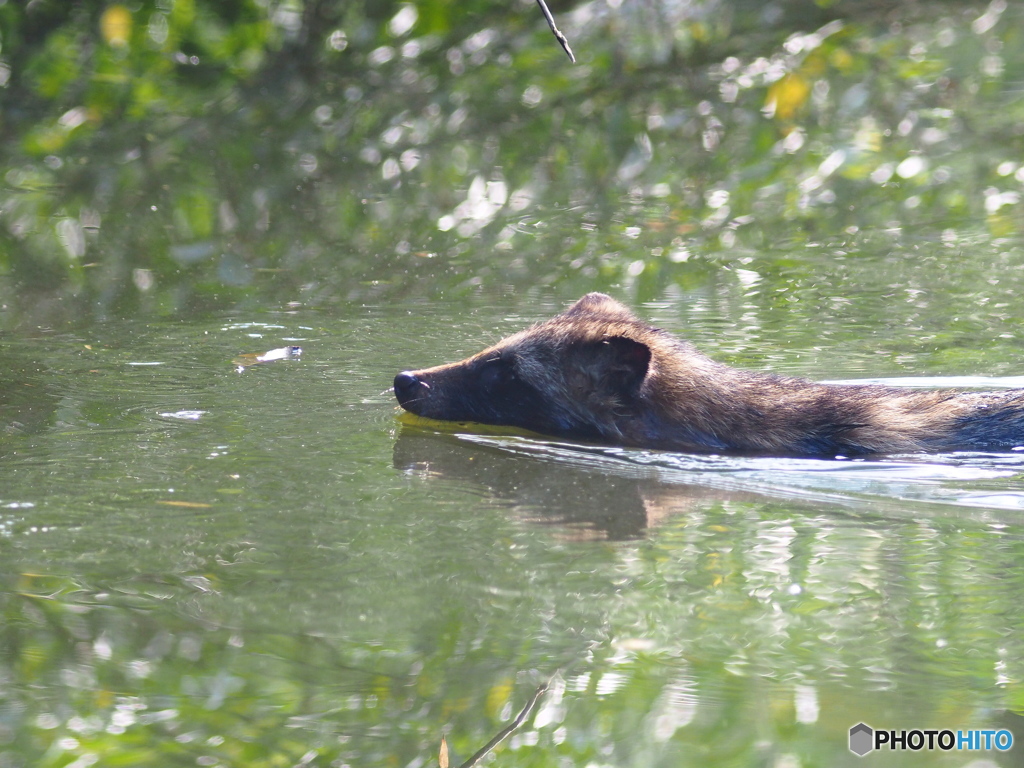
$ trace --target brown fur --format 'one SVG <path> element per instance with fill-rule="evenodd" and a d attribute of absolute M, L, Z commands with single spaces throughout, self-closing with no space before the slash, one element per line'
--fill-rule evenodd
<path fill-rule="evenodd" d="M 428 418 L 514 426 L 558 436 L 628 446 L 702 452 L 735 452 L 796 456 L 967 450 L 1006 450 L 1024 443 L 1024 391 L 974 393 L 912 390 L 872 385 L 833 385 L 731 368 L 710 359 L 690 345 L 636 318 L 626 307 L 605 295 L 592 292 L 559 315 L 512 336 L 462 362 L 397 375 L 395 393 L 404 409 Z"/>

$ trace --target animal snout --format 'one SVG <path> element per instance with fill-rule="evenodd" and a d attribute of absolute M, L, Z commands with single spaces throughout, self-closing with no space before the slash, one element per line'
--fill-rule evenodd
<path fill-rule="evenodd" d="M 394 381 L 394 391 L 397 399 L 402 406 L 421 397 L 426 389 L 430 389 L 428 385 L 414 373 L 409 371 L 403 371 L 396 375 Z"/>

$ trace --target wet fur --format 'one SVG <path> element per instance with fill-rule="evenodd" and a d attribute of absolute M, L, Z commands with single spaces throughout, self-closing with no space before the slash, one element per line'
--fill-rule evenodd
<path fill-rule="evenodd" d="M 1024 391 L 984 392 L 922 391 L 871 385 L 828 385 L 801 379 L 735 369 L 713 361 L 689 344 L 636 318 L 626 307 L 605 295 L 592 292 L 555 317 L 516 334 L 464 361 L 397 375 L 395 393 L 404 409 L 428 418 L 513 426 L 562 437 L 619 445 L 696 452 L 737 452 L 784 456 L 824 456 L 965 450 L 1007 450 L 1024 443 Z"/>

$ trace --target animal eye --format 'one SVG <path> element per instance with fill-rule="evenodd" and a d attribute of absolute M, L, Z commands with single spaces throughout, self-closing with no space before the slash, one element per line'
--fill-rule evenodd
<path fill-rule="evenodd" d="M 511 371 L 501 358 L 495 358 L 485 362 L 480 370 L 479 374 L 481 386 L 488 390 L 492 390 L 497 388 L 508 381 L 512 376 Z"/>

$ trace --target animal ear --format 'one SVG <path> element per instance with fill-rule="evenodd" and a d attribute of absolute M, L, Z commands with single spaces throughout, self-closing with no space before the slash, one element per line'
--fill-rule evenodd
<path fill-rule="evenodd" d="M 597 402 L 613 401 L 607 405 L 624 405 L 634 398 L 647 374 L 651 357 L 650 347 L 643 343 L 623 336 L 611 336 L 596 342 L 590 342 L 579 348 L 578 369 L 584 378 L 580 381 L 581 395 L 589 399 L 594 397 L 593 407 L 599 407 Z"/>
<path fill-rule="evenodd" d="M 636 391 L 648 373 L 651 356 L 651 351 L 648 345 L 624 336 L 607 337 L 602 343 L 608 347 L 609 366 L 606 376 L 615 382 L 616 388 L 625 393 L 632 393 Z"/>
<path fill-rule="evenodd" d="M 628 308 L 606 294 L 595 292 L 585 295 L 562 313 L 562 317 L 573 318 L 584 316 L 589 316 L 603 319 L 621 321 L 636 321 L 636 318 Z"/>

